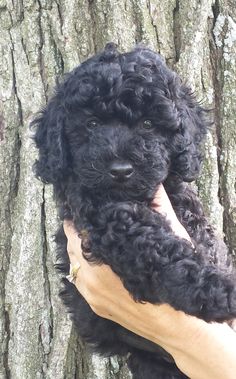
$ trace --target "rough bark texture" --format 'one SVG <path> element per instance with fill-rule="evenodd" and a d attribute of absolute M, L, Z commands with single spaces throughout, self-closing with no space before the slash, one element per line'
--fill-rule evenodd
<path fill-rule="evenodd" d="M 206 160 L 198 186 L 206 211 L 214 224 L 225 237 L 232 254 L 236 254 L 236 101 L 236 13 L 235 0 L 82 0 L 0 0 L 0 204 L 0 250 L 0 379 L 73 379 L 128 379 L 129 375 L 123 363 L 116 359 L 101 359 L 86 352 L 82 343 L 78 340 L 57 296 L 59 281 L 53 266 L 55 262 L 55 250 L 52 236 L 58 223 L 50 187 L 45 187 L 34 178 L 31 167 L 36 155 L 28 128 L 31 117 L 46 101 L 58 76 L 71 69 L 89 55 L 103 47 L 107 41 L 117 41 L 123 50 L 131 48 L 135 43 L 142 41 L 160 52 L 171 66 L 177 70 L 215 112 L 215 127 L 209 135 L 206 147 Z"/>

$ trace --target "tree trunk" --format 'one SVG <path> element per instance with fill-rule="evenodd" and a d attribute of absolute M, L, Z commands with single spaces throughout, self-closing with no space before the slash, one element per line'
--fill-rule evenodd
<path fill-rule="evenodd" d="M 163 55 L 169 65 L 180 73 L 209 107 L 214 109 L 215 123 L 206 143 L 206 159 L 198 185 L 201 198 L 212 222 L 224 236 L 232 254 L 236 253 L 236 101 L 236 13 L 235 0 L 97 0 L 0 0 L 0 202 L 1 248 L 0 278 L 0 379 L 73 379 L 126 379 L 130 376 L 124 364 L 116 358 L 102 359 L 90 355 L 76 336 L 58 296 L 59 280 L 54 268 L 55 258 L 55 248 L 52 237 L 58 222 L 50 186 L 45 187 L 33 177 L 32 165 L 36 157 L 36 151 L 30 138 L 29 123 L 34 113 L 44 105 L 54 86 L 55 78 L 70 70 L 89 55 L 99 50 L 109 41 L 116 41 L 122 50 L 130 49 L 136 43 L 142 41 Z"/>

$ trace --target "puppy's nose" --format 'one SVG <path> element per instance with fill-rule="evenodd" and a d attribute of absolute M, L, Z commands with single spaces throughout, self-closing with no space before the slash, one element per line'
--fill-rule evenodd
<path fill-rule="evenodd" d="M 132 165 L 128 162 L 124 162 L 114 161 L 110 166 L 110 171 L 109 173 L 112 178 L 117 181 L 124 181 L 129 179 L 132 175 L 134 170 Z"/>

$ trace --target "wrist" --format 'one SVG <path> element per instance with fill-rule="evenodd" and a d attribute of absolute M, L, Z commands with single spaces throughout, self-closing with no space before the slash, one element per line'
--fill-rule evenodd
<path fill-rule="evenodd" d="M 236 336 L 233 330 L 226 324 L 211 323 L 209 324 L 195 317 L 189 316 L 183 313 L 168 308 L 162 309 L 162 311 L 167 312 L 167 323 L 169 327 L 170 331 L 163 329 L 164 333 L 160 334 L 158 329 L 153 332 L 152 341 L 160 345 L 170 354 L 171 354 L 180 370 L 186 374 L 190 379 L 235 379 L 236 363 L 235 359 L 236 353 Z"/>
<path fill-rule="evenodd" d="M 201 329 L 203 321 L 185 314 L 185 313 L 181 311 L 177 311 L 173 308 L 167 304 L 162 305 L 158 306 L 158 317 L 156 316 L 157 323 L 154 323 L 155 328 L 152 328 L 152 334 L 151 338 L 154 343 L 160 344 L 164 349 L 164 344 L 167 351 L 184 352 L 189 349 L 191 345 L 193 340 L 197 337 Z"/>

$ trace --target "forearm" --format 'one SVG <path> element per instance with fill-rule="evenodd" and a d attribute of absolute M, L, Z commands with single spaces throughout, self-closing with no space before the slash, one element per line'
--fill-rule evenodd
<path fill-rule="evenodd" d="M 192 340 L 192 345 L 186 341 L 185 351 L 181 351 L 180 353 L 176 352 L 174 357 L 178 366 L 182 370 L 192 379 L 234 379 L 236 374 L 236 338 L 234 332 L 226 325 L 221 325 L 214 324 L 203 326 L 196 331 L 195 341 Z"/>
<path fill-rule="evenodd" d="M 192 379 L 235 379 L 236 373 L 236 334 L 228 325 L 215 323 L 209 324 L 199 319 L 175 310 L 168 305 L 161 305 L 159 306 L 148 303 L 144 304 L 136 303 L 132 300 L 126 290 L 122 287 L 122 301 L 117 302 L 110 297 L 108 302 L 103 295 L 103 304 L 94 302 L 94 296 L 89 302 L 96 313 L 105 318 L 108 318 L 139 335 L 161 346 L 172 355 L 179 369 Z M 103 271 L 98 270 L 94 267 L 99 281 L 99 276 L 106 277 L 109 283 L 110 268 L 103 266 Z M 113 282 L 113 291 L 119 294 L 121 290 L 121 282 L 114 275 Z M 95 293 L 96 281 L 94 285 L 90 286 L 89 294 Z M 79 284 L 82 280 L 78 280 Z"/>
<path fill-rule="evenodd" d="M 191 379 L 235 379 L 236 375 L 236 335 L 232 329 L 227 325 L 214 323 L 208 324 L 203 321 L 193 317 L 188 316 L 181 312 L 177 312 L 168 306 L 161 306 L 158 311 L 159 315 L 152 324 L 153 330 L 150 329 L 149 339 L 160 345 L 173 356 L 178 367 Z M 168 324 L 169 330 L 164 326 Z"/>

